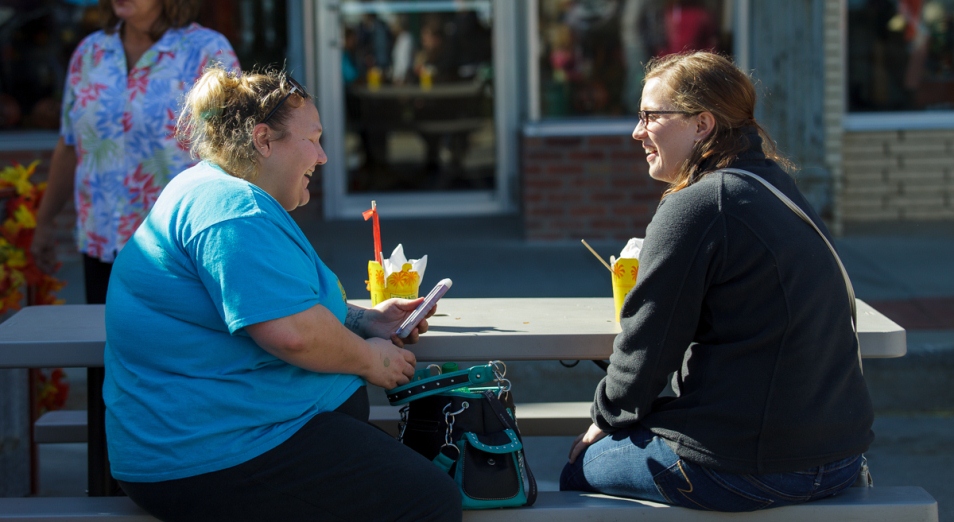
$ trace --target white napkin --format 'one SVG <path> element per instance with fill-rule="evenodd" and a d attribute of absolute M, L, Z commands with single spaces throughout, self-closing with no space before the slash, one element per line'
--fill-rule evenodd
<path fill-rule="evenodd" d="M 401 271 L 405 263 L 411 263 L 411 271 L 417 272 L 420 281 L 422 282 L 427 263 L 427 254 L 419 259 L 408 260 L 405 256 L 402 244 L 398 244 L 389 258 L 383 259 L 383 266 L 385 273 L 385 281 L 392 273 Z"/>
<path fill-rule="evenodd" d="M 638 259 L 643 242 L 643 238 L 631 238 L 623 248 L 618 258 L 633 258 Z M 611 257 L 611 264 L 615 264 L 616 258 Z"/>

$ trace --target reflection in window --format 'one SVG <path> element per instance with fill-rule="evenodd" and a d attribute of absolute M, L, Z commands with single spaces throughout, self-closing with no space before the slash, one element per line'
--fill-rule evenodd
<path fill-rule="evenodd" d="M 101 27 L 95 0 L 5 0 L 0 6 L 0 131 L 33 130 L 55 130 L 59 128 L 63 85 L 70 56 L 83 38 Z M 271 64 L 281 67 L 285 62 L 287 42 L 286 0 L 218 0 L 204 3 L 198 22 L 224 34 L 235 49 L 243 69 Z"/>
<path fill-rule="evenodd" d="M 95 7 L 79 5 L 74 2 L 21 0 L 4 2 L 0 9 L 0 130 L 27 129 L 56 130 L 59 126 L 60 101 L 69 58 L 79 41 L 100 26 Z"/>
<path fill-rule="evenodd" d="M 471 81 L 480 76 L 487 78 L 491 73 L 491 14 L 488 1 L 455 2 L 431 1 L 427 2 L 409 2 L 379 3 L 364 5 L 358 2 L 346 3 L 342 8 L 344 29 L 343 69 L 345 84 L 352 84 L 378 86 L 382 84 L 410 85 Z"/>
<path fill-rule="evenodd" d="M 345 88 L 346 122 L 347 190 L 351 193 L 491 190 L 494 186 L 496 173 L 492 52 L 492 13 L 490 0 L 438 0 L 364 2 L 353 0 L 342 3 L 342 76 Z"/>
<path fill-rule="evenodd" d="M 706 49 L 727 53 L 731 50 L 731 0 L 539 0 L 540 82 L 541 115 L 547 117 L 598 116 L 632 115 L 638 110 L 644 64 L 651 57 L 689 50 Z"/>
<path fill-rule="evenodd" d="M 874 111 L 954 110 L 954 0 L 848 0 L 848 97 L 849 111 L 861 112 Z"/>
<path fill-rule="evenodd" d="M 270 66 L 283 67 L 287 54 L 287 20 L 285 0 L 206 0 L 197 21 L 202 25 L 213 29 L 223 34 L 232 45 L 243 69 L 248 70 Z"/>

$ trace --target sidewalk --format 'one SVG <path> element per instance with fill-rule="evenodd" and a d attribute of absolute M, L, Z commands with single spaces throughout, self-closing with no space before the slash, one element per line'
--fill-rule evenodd
<path fill-rule="evenodd" d="M 943 223 L 853 228 L 835 242 L 852 279 L 857 295 L 908 329 L 908 355 L 901 359 L 865 360 L 865 372 L 877 411 L 875 443 L 867 454 L 877 485 L 921 485 L 939 501 L 941 521 L 954 522 L 954 480 L 949 472 L 954 466 L 954 391 L 948 382 L 954 371 L 954 315 L 949 307 L 954 301 L 954 225 Z M 523 241 L 518 216 L 404 220 L 388 219 L 386 209 L 381 209 L 382 246 L 387 257 L 399 241 L 409 257 L 429 256 L 423 286 L 428 288 L 441 278 L 450 277 L 455 283 L 448 297 L 597 297 L 610 295 L 610 281 L 605 268 L 578 242 L 538 244 Z M 367 299 L 365 285 L 367 261 L 374 253 L 370 221 L 323 222 L 309 205 L 293 213 L 325 263 L 336 272 L 350 299 Z M 522 402 L 589 400 L 602 371 L 586 361 L 568 369 L 555 362 L 513 362 L 508 366 L 517 399 Z M 40 447 L 41 495 L 82 495 L 85 487 L 85 445 L 45 445 Z M 555 489 L 571 437 L 535 437 L 528 440 L 528 459 L 544 489 Z M 63 294 L 71 303 L 82 302 L 81 268 L 75 259 L 60 274 L 71 283 Z M 85 371 L 69 371 L 74 385 L 70 404 L 85 408 Z M 605 258 L 618 253 L 623 244 L 611 242 L 589 242 Z M 542 381 L 560 384 L 549 387 L 529 384 Z"/>

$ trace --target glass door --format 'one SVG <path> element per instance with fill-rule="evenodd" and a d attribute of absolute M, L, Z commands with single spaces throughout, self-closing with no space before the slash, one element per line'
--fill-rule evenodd
<path fill-rule="evenodd" d="M 330 160 L 323 170 L 325 216 L 342 218 L 357 217 L 374 199 L 387 215 L 417 216 L 501 212 L 509 206 L 500 167 L 499 125 L 495 116 L 498 105 L 494 63 L 494 6 L 492 0 L 375 0 L 319 1 L 315 34 L 318 64 L 319 107 L 326 130 L 325 145 Z"/>

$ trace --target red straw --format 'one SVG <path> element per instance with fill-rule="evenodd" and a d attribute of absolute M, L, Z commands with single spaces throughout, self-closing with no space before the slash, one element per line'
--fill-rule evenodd
<path fill-rule="evenodd" d="M 365 221 L 373 217 L 373 231 L 375 260 L 383 266 L 383 259 L 382 255 L 380 231 L 379 217 L 376 208 L 376 202 L 372 200 L 372 209 L 363 212 L 362 215 Z"/>

